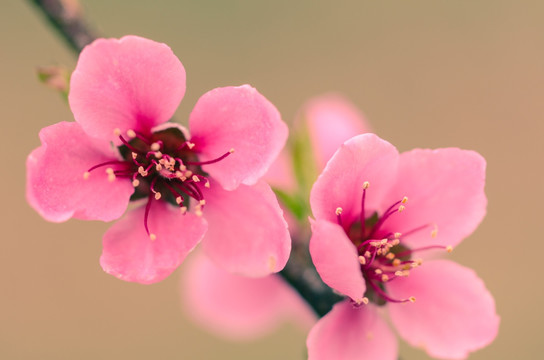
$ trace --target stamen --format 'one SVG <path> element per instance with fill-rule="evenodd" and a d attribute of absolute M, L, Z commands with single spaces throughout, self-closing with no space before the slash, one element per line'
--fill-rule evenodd
<path fill-rule="evenodd" d="M 150 241 L 155 241 L 157 237 L 156 236 L 156 235 L 152 233 L 152 234 L 149 235 L 150 239 L 152 240 Z"/>
<path fill-rule="evenodd" d="M 150 149 L 155 152 L 158 152 L 160 150 L 161 146 L 159 143 L 155 142 L 151 144 Z"/>
<path fill-rule="evenodd" d="M 361 203 L 361 212 L 360 216 L 361 228 L 361 236 L 363 236 L 364 237 L 366 225 L 365 224 L 366 219 L 365 218 L 365 207 L 366 191 L 369 187 L 370 185 L 368 181 L 363 182 L 363 191 Z"/>
<path fill-rule="evenodd" d="M 83 177 L 86 181 L 90 176 L 90 173 L 91 172 L 88 171 L 84 172 Z"/>
<path fill-rule="evenodd" d="M 359 256 L 358 259 L 361 265 L 365 265 L 366 263 L 366 258 L 363 256 Z"/>
<path fill-rule="evenodd" d="M 186 164 L 193 165 L 203 165 L 212 164 L 218 162 L 222 160 L 231 154 L 234 153 L 234 149 L 232 148 L 227 152 L 219 157 L 218 158 L 206 161 L 198 162 L 193 162 L 187 161 Z M 192 148 L 191 146 L 190 149 Z"/>
<path fill-rule="evenodd" d="M 135 138 L 136 136 L 136 132 L 134 130 L 130 129 L 128 130 L 127 131 L 127 136 L 130 138 Z"/>
<path fill-rule="evenodd" d="M 113 134 L 116 136 L 120 136 L 121 134 L 121 130 L 119 128 L 115 128 L 113 131 Z"/>
<path fill-rule="evenodd" d="M 140 183 L 141 182 L 137 179 L 135 179 L 132 181 L 132 185 L 135 187 L 138 187 Z"/>

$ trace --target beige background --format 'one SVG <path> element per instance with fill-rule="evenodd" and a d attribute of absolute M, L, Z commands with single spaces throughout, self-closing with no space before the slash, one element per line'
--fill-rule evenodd
<path fill-rule="evenodd" d="M 457 146 L 477 150 L 487 158 L 489 211 L 481 227 L 454 252 L 453 259 L 475 268 L 495 297 L 502 322 L 499 337 L 491 346 L 472 355 L 470 359 L 537 359 L 542 352 L 543 295 L 541 272 L 544 247 L 542 236 L 543 117 L 544 111 L 544 3 L 540 0 L 504 1 L 500 0 L 338 1 L 301 0 L 261 1 L 123 1 L 96 0 L 83 2 L 89 17 L 108 37 L 136 34 L 169 44 L 184 64 L 188 73 L 187 94 L 176 116 L 184 120 L 201 93 L 218 86 L 251 83 L 277 105 L 286 120 L 290 120 L 306 98 L 331 90 L 342 92 L 365 112 L 379 135 L 405 150 L 417 147 Z M 6 0 L 0 3 L 0 90 L 2 175 L 0 275 L 0 359 L 303 359 L 305 334 L 288 325 L 267 338 L 246 344 L 229 343 L 191 325 L 181 312 L 177 292 L 178 272 L 159 285 L 147 286 L 125 283 L 103 273 L 98 264 L 102 235 L 108 224 L 74 221 L 63 224 L 46 223 L 25 203 L 25 157 L 37 145 L 40 128 L 62 120 L 72 120 L 71 113 L 59 96 L 36 81 L 34 70 L 37 65 L 65 64 L 73 68 L 76 59 L 25 1 Z M 402 346 L 403 359 L 428 359 L 422 352 Z"/>

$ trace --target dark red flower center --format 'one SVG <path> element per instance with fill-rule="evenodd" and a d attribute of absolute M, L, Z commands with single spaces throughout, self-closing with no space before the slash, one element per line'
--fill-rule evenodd
<path fill-rule="evenodd" d="M 148 217 L 154 199 L 166 201 L 180 208 L 181 212 L 185 214 L 190 208 L 191 202 L 195 202 L 191 209 L 196 215 L 201 216 L 206 203 L 203 192 L 202 187 L 210 188 L 210 184 L 207 173 L 202 170 L 201 166 L 219 162 L 231 154 L 234 150 L 230 150 L 215 159 L 200 162 L 194 144 L 187 140 L 185 134 L 178 128 L 172 127 L 146 135 L 129 129 L 126 134 L 127 138 L 122 135 L 118 134 L 122 144 L 118 149 L 123 159 L 105 162 L 96 165 L 87 170 L 83 177 L 88 178 L 93 171 L 104 167 L 110 181 L 114 181 L 119 178 L 130 180 L 135 189 L 134 193 L 131 197 L 131 201 L 147 198 L 144 220 L 145 229 L 153 241 L 156 237 L 148 228 Z"/>
<path fill-rule="evenodd" d="M 402 216 L 402 212 L 406 209 L 408 198 L 404 197 L 390 205 L 382 214 L 374 213 L 369 217 L 365 219 L 365 201 L 370 184 L 364 181 L 361 205 L 361 212 L 359 218 L 350 224 L 345 224 L 342 218 L 342 208 L 337 208 L 336 212 L 338 224 L 343 228 L 349 238 L 357 249 L 361 272 L 365 280 L 367 290 L 363 299 L 363 303 L 372 302 L 382 306 L 387 302 L 415 302 L 414 296 L 404 299 L 396 299 L 389 296 L 386 290 L 386 284 L 397 279 L 409 276 L 411 271 L 422 264 L 422 260 L 413 258 L 414 253 L 419 251 L 437 248 L 451 251 L 451 247 L 433 246 L 411 249 L 402 243 L 405 237 L 424 230 L 430 230 L 431 237 L 437 237 L 437 228 L 435 224 L 427 224 L 419 226 L 405 233 L 391 231 L 388 220 L 396 216 Z"/>

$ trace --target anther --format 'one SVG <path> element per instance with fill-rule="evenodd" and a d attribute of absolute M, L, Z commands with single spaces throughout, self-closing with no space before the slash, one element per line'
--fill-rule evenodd
<path fill-rule="evenodd" d="M 404 196 L 401 202 L 402 204 L 406 204 L 408 200 L 408 197 Z"/>
<path fill-rule="evenodd" d="M 207 188 L 210 188 L 210 182 L 207 180 L 204 186 Z"/>
<path fill-rule="evenodd" d="M 415 303 L 416 299 L 413 295 L 412 298 L 411 296 L 408 300 L 412 303 Z"/>
<path fill-rule="evenodd" d="M 192 148 L 196 145 L 194 143 L 188 142 L 187 141 L 187 145 L 189 149 L 194 149 Z"/>
<path fill-rule="evenodd" d="M 366 252 L 365 250 L 364 257 L 369 258 L 371 257 L 371 255 L 370 251 L 367 250 Z"/>
<path fill-rule="evenodd" d="M 131 152 L 133 160 L 137 160 L 136 159 L 138 155 L 136 152 L 132 152 L 132 154 Z"/>
<path fill-rule="evenodd" d="M 393 253 L 388 253 L 385 257 L 389 260 L 393 260 L 395 258 L 395 254 Z"/>
<path fill-rule="evenodd" d="M 163 156 L 162 152 L 158 151 L 157 150 L 154 154 L 155 158 L 159 159 Z"/>
<path fill-rule="evenodd" d="M 400 240 L 399 239 L 395 239 L 389 243 L 393 246 L 392 247 L 397 245 L 400 244 Z"/>
<path fill-rule="evenodd" d="M 151 241 L 155 241 L 157 237 L 156 236 L 155 234 L 151 233 L 149 236 L 151 240 Z"/>
<path fill-rule="evenodd" d="M 135 138 L 136 136 L 136 132 L 134 130 L 130 129 L 128 130 L 127 131 L 127 136 L 131 138 Z"/>
<path fill-rule="evenodd" d="M 436 226 L 435 227 L 431 232 L 431 236 L 432 238 L 436 238 L 437 237 L 438 229 Z"/>
<path fill-rule="evenodd" d="M 132 185 L 135 187 L 138 187 L 140 183 L 141 182 L 137 179 L 135 179 L 132 181 Z"/>
<path fill-rule="evenodd" d="M 362 303 L 366 305 L 369 303 L 369 299 L 367 297 L 363 297 L 361 300 Z"/>
<path fill-rule="evenodd" d="M 235 151 L 234 147 L 233 149 L 232 147 L 229 151 L 230 154 L 234 153 Z"/>
<path fill-rule="evenodd" d="M 187 212 L 187 208 L 186 206 L 182 206 L 181 208 L 180 206 L 180 210 L 182 214 L 186 214 Z"/>
<path fill-rule="evenodd" d="M 341 207 L 337 207 L 339 208 L 336 208 L 335 213 L 337 216 L 342 214 L 343 210 Z"/>
<path fill-rule="evenodd" d="M 114 170 L 112 168 L 108 168 L 107 167 L 106 172 L 108 175 L 108 181 L 113 182 L 116 178 L 115 173 L 114 175 Z"/>
<path fill-rule="evenodd" d="M 451 253 L 453 251 L 453 247 L 450 245 L 446 247 L 446 251 L 449 253 Z"/>
<path fill-rule="evenodd" d="M 87 180 L 90 176 L 90 172 L 86 171 L 88 172 L 84 172 L 83 176 L 84 180 Z"/>
<path fill-rule="evenodd" d="M 177 196 L 179 197 L 176 197 L 176 202 L 177 204 L 181 204 L 183 201 L 182 197 L 181 196 Z"/>
<path fill-rule="evenodd" d="M 365 181 L 363 184 L 363 189 L 365 190 L 369 188 L 370 184 L 368 181 Z"/>
<path fill-rule="evenodd" d="M 121 130 L 119 128 L 115 128 L 113 131 L 114 135 L 116 136 L 120 136 L 121 134 Z"/>
<path fill-rule="evenodd" d="M 160 150 L 160 144 L 156 142 L 155 142 L 151 144 L 150 148 L 151 150 L 156 152 Z"/>
<path fill-rule="evenodd" d="M 395 232 L 394 234 L 394 238 L 397 239 L 399 239 L 400 238 L 402 234 L 399 232 Z"/>
<path fill-rule="evenodd" d="M 363 256 L 359 256 L 358 259 L 361 265 L 365 265 L 366 263 L 366 258 Z"/>
<path fill-rule="evenodd" d="M 189 170 L 184 173 L 184 177 L 189 178 L 193 175 L 193 172 Z"/>
<path fill-rule="evenodd" d="M 378 268 L 379 269 L 375 269 L 375 274 L 380 275 L 384 272 L 382 270 Z"/>
<path fill-rule="evenodd" d="M 162 166 L 159 162 L 155 167 L 157 171 L 161 171 L 162 170 Z"/>
<path fill-rule="evenodd" d="M 382 282 L 387 282 L 389 280 L 389 276 L 385 274 L 384 273 L 381 277 Z"/>
<path fill-rule="evenodd" d="M 155 199 L 157 200 L 161 199 L 162 195 L 160 192 L 156 192 L 155 195 Z"/>
<path fill-rule="evenodd" d="M 195 182 L 199 182 L 200 180 L 197 175 L 193 175 L 192 178 L 193 181 Z"/>
<path fill-rule="evenodd" d="M 392 265 L 395 266 L 395 267 L 400 265 L 401 264 L 401 260 L 397 258 L 392 261 Z"/>
<path fill-rule="evenodd" d="M 199 205 L 204 206 L 206 204 L 206 200 L 203 199 L 199 201 Z"/>
<path fill-rule="evenodd" d="M 400 205 L 398 209 L 398 212 L 401 212 L 405 210 L 405 206 L 401 205 Z"/>

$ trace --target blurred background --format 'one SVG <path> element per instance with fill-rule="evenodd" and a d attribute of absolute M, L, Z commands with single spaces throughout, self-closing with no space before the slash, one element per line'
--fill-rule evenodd
<path fill-rule="evenodd" d="M 464 265 L 475 268 L 495 297 L 502 320 L 499 336 L 492 345 L 471 355 L 469 359 L 537 359 L 542 352 L 543 282 L 537 275 L 542 267 L 542 234 L 544 100 L 544 1 L 462 0 L 364 1 L 285 0 L 111 1 L 81 1 L 89 20 L 108 38 L 136 34 L 169 44 L 187 70 L 187 93 L 175 118 L 185 121 L 199 95 L 215 87 L 251 83 L 277 106 L 286 121 L 292 120 L 299 106 L 309 98 L 332 90 L 345 95 L 365 113 L 377 133 L 403 151 L 417 147 L 430 148 L 452 146 L 477 150 L 488 160 L 488 215 L 477 231 L 454 251 L 452 257 Z M 76 58 L 27 1 L 7 0 L 0 4 L 0 71 L 1 151 L 7 163 L 2 172 L 1 229 L 5 229 L 0 254 L 0 359 L 305 359 L 305 333 L 288 323 L 268 337 L 247 343 L 231 343 L 192 325 L 181 309 L 178 293 L 179 271 L 160 284 L 146 286 L 122 282 L 102 272 L 98 262 L 102 235 L 109 224 L 74 221 L 56 225 L 43 220 L 25 202 L 25 158 L 39 143 L 38 130 L 59 121 L 72 120 L 71 111 L 60 96 L 37 81 L 35 70 L 38 66 L 63 64 L 73 69 Z M 403 360 L 429 359 L 423 352 L 401 345 Z"/>

